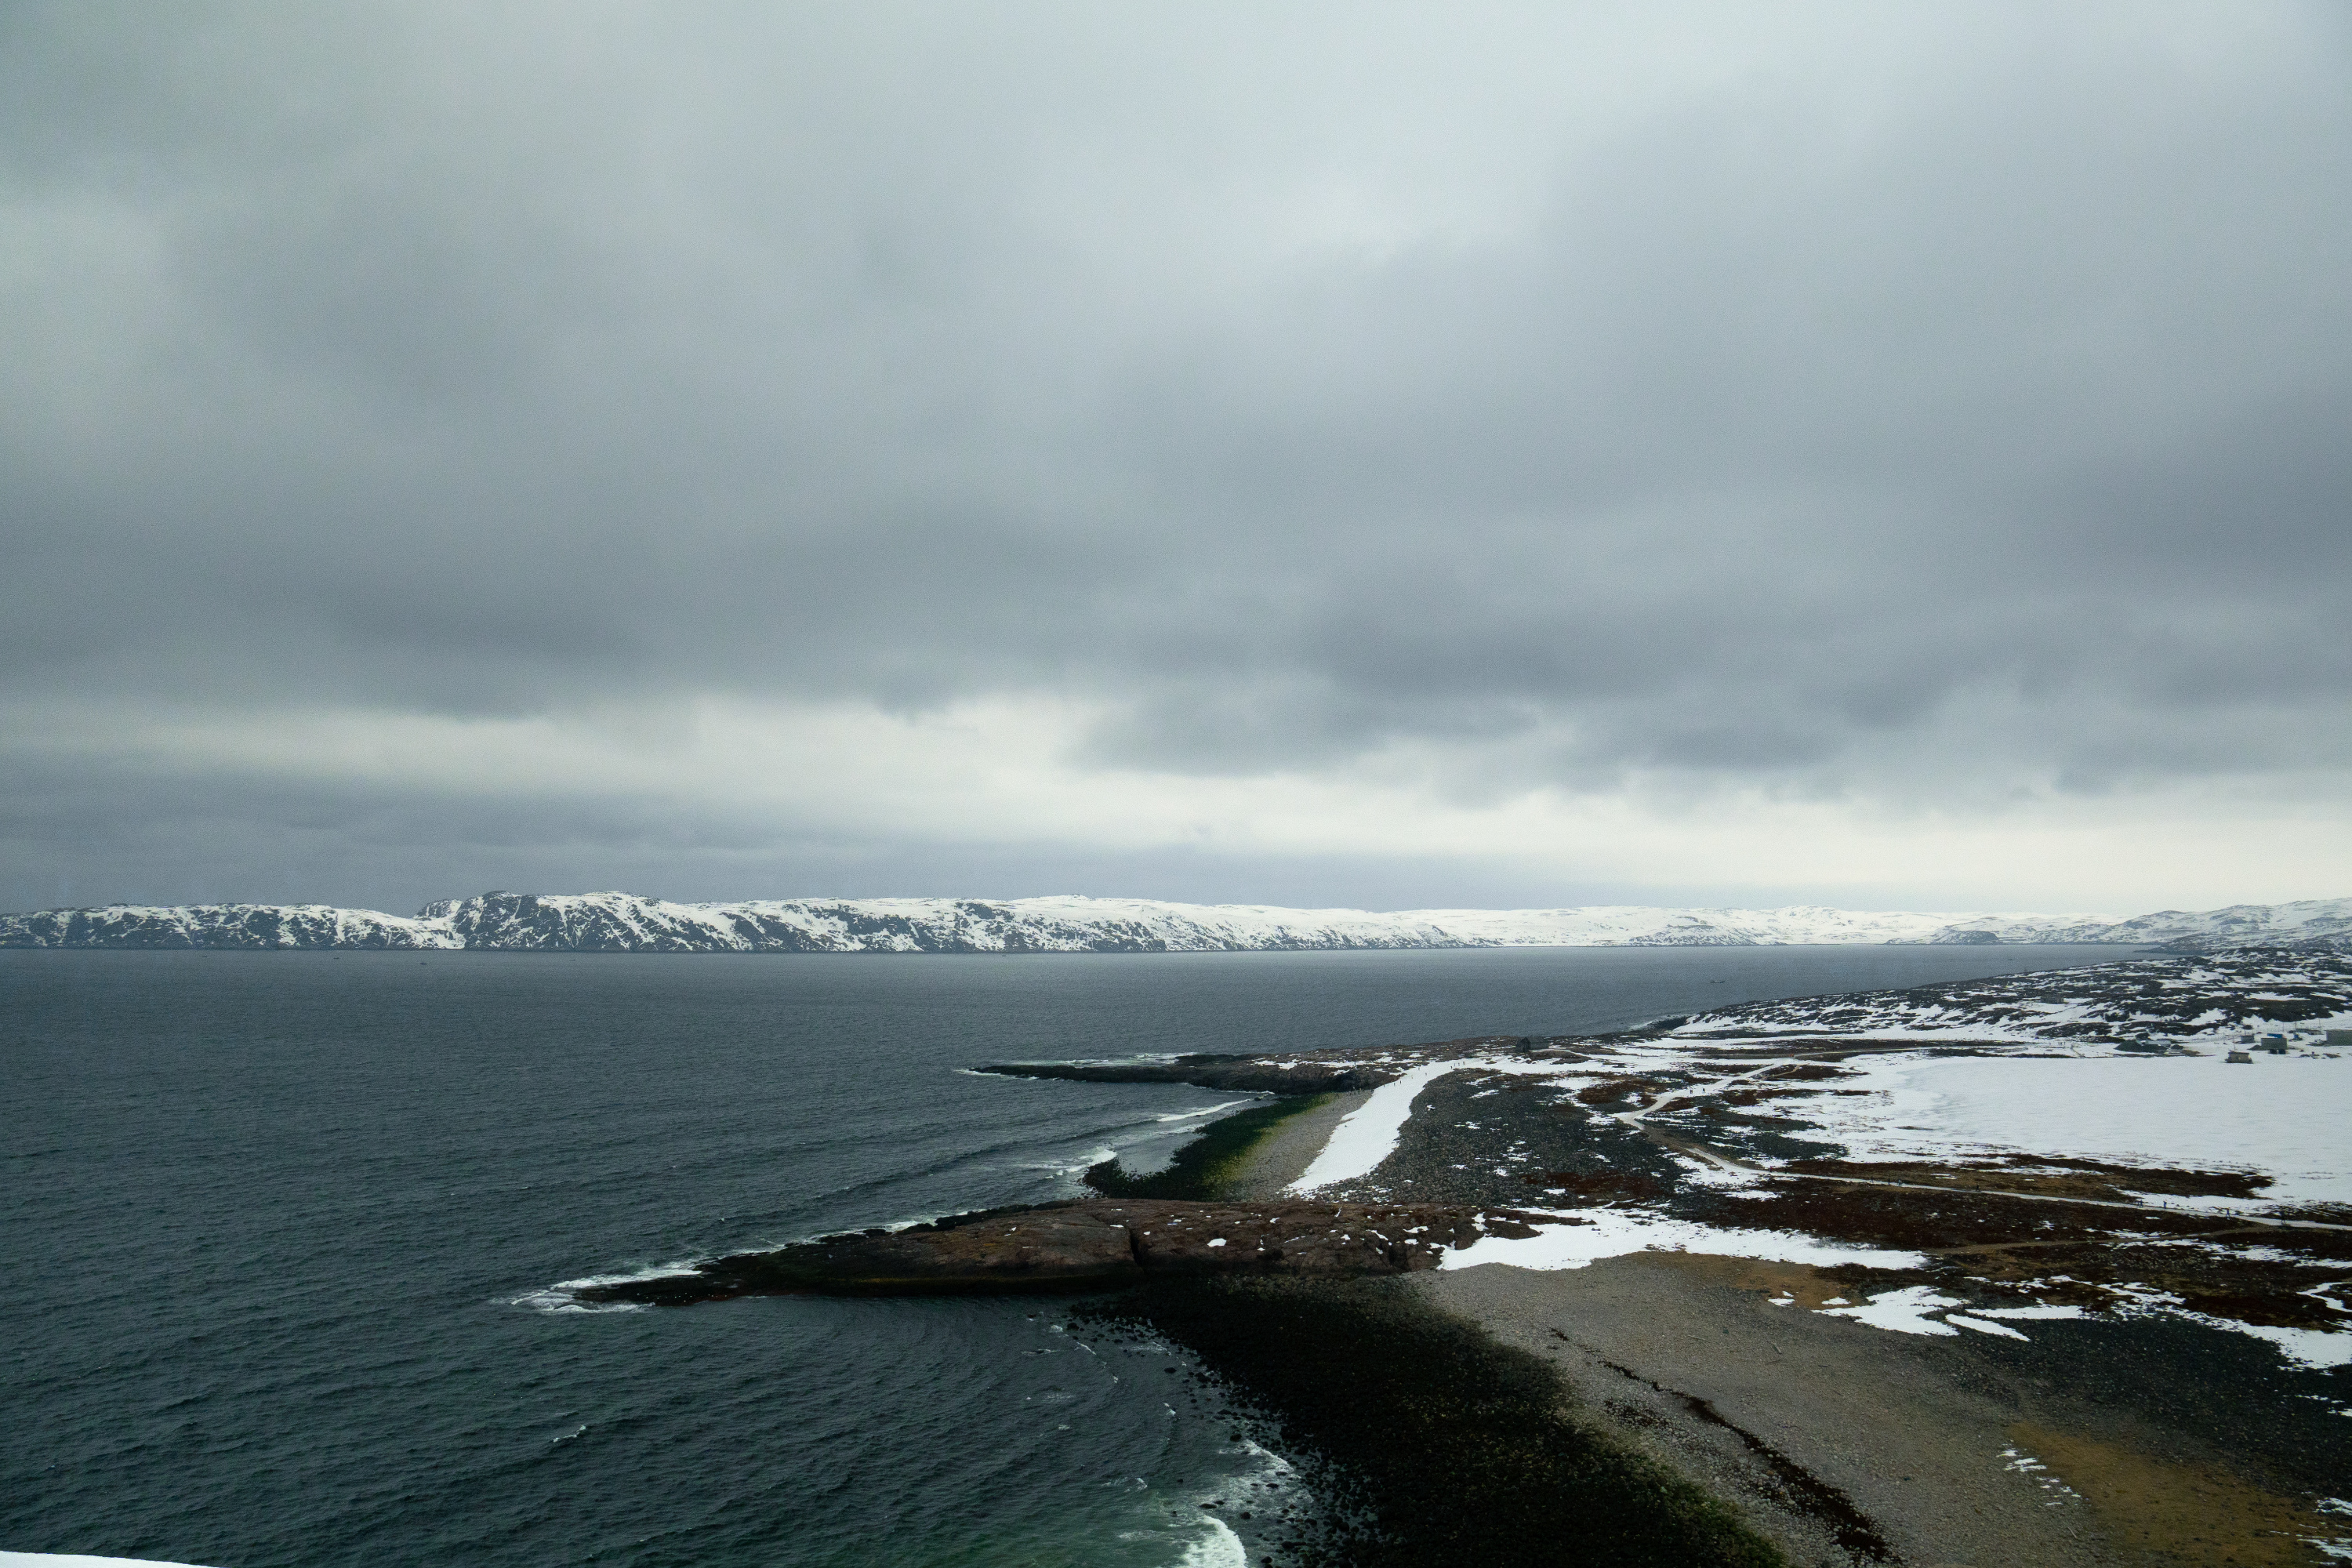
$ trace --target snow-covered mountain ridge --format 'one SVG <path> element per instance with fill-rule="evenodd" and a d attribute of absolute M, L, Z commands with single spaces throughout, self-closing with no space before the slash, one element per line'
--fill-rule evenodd
<path fill-rule="evenodd" d="M 1185 952 L 1582 945 L 1631 946 L 2030 942 L 2166 944 L 2208 950 L 2265 942 L 2352 939 L 2352 899 L 2134 916 L 1858 911 L 1809 906 L 1753 910 L 1603 906 L 1523 910 L 1443 910 L 1388 912 L 1060 897 L 996 900 L 935 899 L 802 900 L 683 904 L 615 892 L 558 896 L 496 892 L 433 903 L 413 917 L 317 905 L 113 906 L 0 915 L 0 947 L 833 952 Z"/>

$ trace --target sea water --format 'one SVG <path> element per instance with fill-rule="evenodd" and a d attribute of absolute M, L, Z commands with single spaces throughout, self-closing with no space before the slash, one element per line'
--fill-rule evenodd
<path fill-rule="evenodd" d="M 1010 957 L 0 952 L 0 1261 L 7 1289 L 0 1375 L 0 1549 L 139 1556 L 241 1568 L 403 1568 L 411 1564 L 1200 1564 L 1240 1563 L 1252 1544 L 1199 1504 L 1289 1483 L 1242 1413 L 1196 1393 L 1168 1347 L 1111 1340 L 1051 1300 L 751 1299 L 672 1310 L 579 1311 L 555 1286 L 835 1231 L 1074 1194 L 1082 1168 L 1111 1152 L 1148 1165 L 1233 1098 L 1180 1086 L 1049 1083 L 970 1073 L 992 1060 L 1385 1044 L 1488 1034 L 1595 1030 L 1737 1000 L 1911 984 L 2116 958 L 2117 949 L 1855 947 Z"/>

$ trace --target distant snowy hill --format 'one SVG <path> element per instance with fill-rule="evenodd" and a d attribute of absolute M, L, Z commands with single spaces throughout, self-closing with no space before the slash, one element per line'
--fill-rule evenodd
<path fill-rule="evenodd" d="M 2352 899 L 2305 900 L 2275 905 L 2237 905 L 2208 911 L 2165 910 L 2115 922 L 2098 918 L 2053 920 L 2035 916 L 1956 921 L 1927 937 L 1929 942 L 2105 942 L 2167 945 L 2183 951 L 2219 951 L 2238 946 L 2352 940 Z"/>
<path fill-rule="evenodd" d="M 262 905 L 227 904 L 163 907 L 126 905 L 0 915 L 0 947 L 74 948 L 384 949 L 460 948 L 466 943 L 443 923 L 376 912 L 315 905 Z"/>
<path fill-rule="evenodd" d="M 2352 937 L 2352 899 L 2139 916 L 1864 912 L 1803 906 L 1772 910 L 1686 910 L 1607 906 L 1538 910 L 1421 910 L 1392 913 L 1061 897 L 998 900 L 929 899 L 764 900 L 685 905 L 615 892 L 564 896 L 493 893 L 431 904 L 414 918 L 315 905 L 113 906 L 0 915 L 0 947 L 810 952 L 1184 952 L 1535 946 L 1726 946 L 1857 943 L 2079 942 L 2218 948 L 2252 942 Z"/>

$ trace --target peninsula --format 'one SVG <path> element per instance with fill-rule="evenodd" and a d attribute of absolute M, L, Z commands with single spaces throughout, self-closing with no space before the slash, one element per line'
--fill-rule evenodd
<path fill-rule="evenodd" d="M 1260 1403 L 1351 1508 L 1298 1540 L 1298 1560 L 1993 1563 L 2321 1563 L 2352 1551 L 2352 1170 L 2340 1134 L 2352 1112 L 2352 953 L 2340 939 L 1870 993 L 1746 1005 L 1612 1034 L 1223 1057 L 997 1064 L 987 1070 L 1050 1079 L 1183 1082 L 1266 1096 L 1159 1176 L 1097 1167 L 1091 1197 L 721 1258 L 649 1279 L 569 1286 L 584 1303 L 681 1304 L 754 1292 L 1113 1291 L 1087 1312 L 1176 1340 Z M 1599 1509 L 1636 1532 L 1560 1545 Z M 1370 1541 L 1422 1544 L 1384 1560 Z"/>

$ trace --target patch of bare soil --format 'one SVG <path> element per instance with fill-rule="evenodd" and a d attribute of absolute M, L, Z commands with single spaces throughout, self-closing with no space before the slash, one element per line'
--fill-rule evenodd
<path fill-rule="evenodd" d="M 1891 1248 L 1930 1251 L 1993 1246 L 2047 1245 L 2090 1238 L 2105 1241 L 2128 1236 L 2186 1236 L 2231 1226 L 2230 1222 L 2170 1211 L 2063 1201 L 2021 1201 L 2015 1197 L 1958 1186 L 1944 1191 L 1833 1181 L 1783 1179 L 1768 1180 L 1761 1194 L 1716 1199 L 1701 1218 L 1726 1223 L 1787 1230 Z"/>
<path fill-rule="evenodd" d="M 2247 1568 L 2293 1568 L 2326 1560 L 2311 1541 L 2341 1533 L 2341 1526 L 2304 1500 L 2270 1492 L 2215 1464 L 2188 1464 L 2156 1458 L 2117 1443 L 2023 1420 L 2008 1428 L 2020 1457 L 2043 1465 L 2052 1482 L 2082 1498 L 2119 1556 L 2127 1562 L 2188 1565 L 2238 1564 Z"/>

